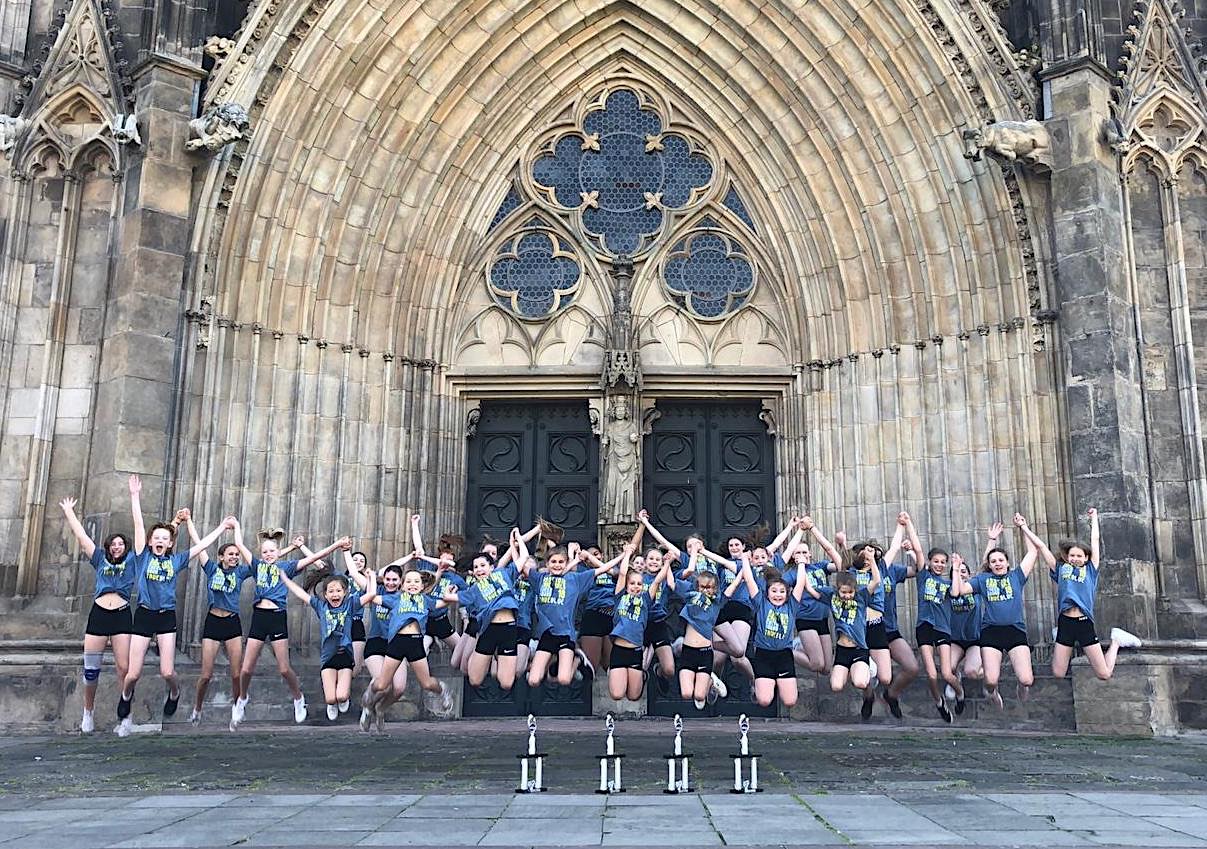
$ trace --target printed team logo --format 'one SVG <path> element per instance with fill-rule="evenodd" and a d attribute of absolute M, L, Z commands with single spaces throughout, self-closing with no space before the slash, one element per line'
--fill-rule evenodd
<path fill-rule="evenodd" d="M 389 621 L 391 610 L 383 605 L 376 605 L 375 607 L 374 614 L 378 622 L 383 624 Z"/>
<path fill-rule="evenodd" d="M 968 595 L 951 598 L 951 607 L 953 612 L 966 613 L 974 611 L 976 607 L 976 600 L 974 596 Z"/>
<path fill-rule="evenodd" d="M 336 610 L 328 609 L 326 612 L 326 629 L 328 634 L 336 633 L 338 631 L 342 632 L 346 622 L 347 614 L 347 610 Z"/>
<path fill-rule="evenodd" d="M 941 603 L 948 592 L 950 585 L 945 582 L 929 576 L 923 583 L 923 597 L 925 601 L 935 603 Z"/>
<path fill-rule="evenodd" d="M 126 561 L 124 560 L 118 564 L 114 564 L 106 560 L 100 570 L 100 574 L 106 577 L 115 578 L 123 576 L 126 569 Z"/>
<path fill-rule="evenodd" d="M 773 638 L 786 638 L 789 633 L 789 617 L 787 611 L 782 611 L 768 610 L 764 623 L 764 635 Z"/>
<path fill-rule="evenodd" d="M 492 573 L 488 577 L 474 581 L 484 602 L 491 602 L 498 598 L 503 592 L 506 587 L 501 578 Z"/>
<path fill-rule="evenodd" d="M 565 603 L 566 597 L 566 582 L 564 577 L 550 575 L 542 582 L 538 599 L 539 603 L 560 605 Z"/>
<path fill-rule="evenodd" d="M 426 611 L 426 604 L 425 597 L 419 593 L 400 593 L 398 602 L 401 612 L 408 613 L 416 613 Z"/>
<path fill-rule="evenodd" d="M 856 599 L 845 600 L 836 594 L 832 597 L 831 604 L 831 610 L 835 620 L 848 625 L 853 625 L 856 619 L 858 611 L 858 603 Z"/>
<path fill-rule="evenodd" d="M 1084 583 L 1087 579 L 1088 569 L 1086 566 L 1076 567 L 1067 563 L 1062 563 L 1059 570 L 1059 578 L 1062 580 Z"/>
<path fill-rule="evenodd" d="M 270 564 L 261 561 L 257 566 L 257 574 L 256 581 L 257 587 L 266 588 L 273 588 L 280 584 L 278 569 L 275 563 Z"/>
<path fill-rule="evenodd" d="M 699 591 L 693 591 L 689 596 L 689 603 L 694 604 L 704 610 L 710 609 L 714 602 L 713 598 Z"/>
<path fill-rule="evenodd" d="M 991 602 L 1000 602 L 1014 599 L 1013 588 L 1008 576 L 1001 577 L 989 577 L 986 581 L 986 598 Z"/>
<path fill-rule="evenodd" d="M 442 599 L 449 589 L 454 586 L 452 581 L 443 575 L 428 595 L 438 599 Z"/>
<path fill-rule="evenodd" d="M 635 621 L 641 618 L 644 602 L 643 597 L 625 594 L 618 606 L 618 610 L 621 615 L 627 618 Z"/>
<path fill-rule="evenodd" d="M 175 570 L 171 559 L 161 559 L 152 557 L 148 566 L 146 573 L 147 579 L 154 582 L 170 582 L 175 575 Z"/>
<path fill-rule="evenodd" d="M 513 592 L 518 602 L 523 603 L 527 600 L 530 589 L 530 585 L 526 580 L 516 581 Z"/>
<path fill-rule="evenodd" d="M 236 576 L 234 571 L 228 572 L 226 570 L 219 568 L 214 573 L 210 581 L 209 588 L 217 592 L 227 593 L 235 591 L 236 586 Z"/>

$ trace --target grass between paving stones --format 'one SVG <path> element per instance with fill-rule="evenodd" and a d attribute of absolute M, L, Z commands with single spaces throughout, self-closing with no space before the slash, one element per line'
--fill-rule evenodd
<path fill-rule="evenodd" d="M 814 818 L 819 823 L 829 832 L 833 834 L 838 840 L 845 844 L 852 845 L 852 841 L 848 838 L 834 826 L 822 817 L 808 802 L 801 794 L 793 794 L 793 798 L 805 808 Z M 830 795 L 824 791 L 812 795 Z"/>

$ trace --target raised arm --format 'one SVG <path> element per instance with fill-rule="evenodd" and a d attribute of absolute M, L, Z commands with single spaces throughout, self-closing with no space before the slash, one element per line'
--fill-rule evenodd
<path fill-rule="evenodd" d="M 799 568 L 797 576 L 797 586 L 801 585 L 803 576 L 803 587 L 805 592 L 815 599 L 820 600 L 821 594 L 814 585 L 811 577 L 807 568 Z"/>
<path fill-rule="evenodd" d="M 1100 561 L 1101 550 L 1100 539 L 1100 529 L 1098 512 L 1096 508 L 1092 507 L 1088 509 L 1088 514 L 1090 521 L 1090 544 L 1091 548 L 1090 557 L 1094 564 L 1099 567 L 1101 566 Z"/>
<path fill-rule="evenodd" d="M 973 594 L 973 586 L 962 578 L 960 567 L 963 562 L 962 556 L 957 553 L 953 553 L 952 558 L 951 578 L 952 582 L 950 594 L 953 597 L 965 596 Z"/>
<path fill-rule="evenodd" d="M 376 595 L 376 589 L 375 576 L 370 569 L 368 578 L 360 571 L 352 557 L 349 549 L 343 550 L 343 557 L 347 573 L 354 583 L 362 592 L 366 592 L 366 587 L 372 587 L 372 592 L 368 593 L 370 599 Z M 370 602 L 362 601 L 362 605 Z"/>
<path fill-rule="evenodd" d="M 245 563 L 251 565 L 253 558 L 252 552 L 245 546 L 241 525 L 237 521 L 234 529 L 234 544 L 238 547 L 241 556 Z"/>
<path fill-rule="evenodd" d="M 884 563 L 889 564 L 894 562 L 901 549 L 902 544 L 905 538 L 906 528 L 906 521 L 908 518 L 908 514 L 902 512 L 898 514 L 896 528 L 888 549 L 884 554 Z"/>
<path fill-rule="evenodd" d="M 591 569 L 596 576 L 609 572 L 612 568 L 612 561 L 605 562 L 596 557 L 588 549 L 581 549 L 578 554 L 579 561 L 590 565 Z"/>
<path fill-rule="evenodd" d="M 809 531 L 814 539 L 819 545 L 823 552 L 836 569 L 842 568 L 842 557 L 835 544 L 830 542 L 818 528 L 810 516 L 804 515 L 801 520 L 802 530 Z M 845 538 L 845 535 L 839 532 Z"/>
<path fill-rule="evenodd" d="M 279 577 L 284 582 L 291 594 L 303 602 L 309 605 L 311 596 L 299 585 L 287 576 L 283 570 L 278 570 Z"/>
<path fill-rule="evenodd" d="M 195 557 L 199 554 L 204 551 L 220 537 L 224 531 L 233 529 L 237 521 L 233 516 L 227 516 L 208 534 L 203 538 L 192 545 L 189 550 L 189 558 Z"/>
<path fill-rule="evenodd" d="M 904 513 L 906 519 L 906 523 L 905 527 L 907 538 L 915 555 L 915 559 L 908 567 L 908 576 L 912 577 L 917 574 L 921 566 L 922 561 L 925 556 L 925 550 L 922 546 L 916 527 L 911 517 L 908 513 Z"/>
<path fill-rule="evenodd" d="M 136 474 L 131 474 L 128 480 L 133 526 L 133 549 L 135 553 L 144 551 L 146 547 L 146 534 L 140 499 L 142 486 L 140 477 Z"/>
<path fill-rule="evenodd" d="M 177 518 L 185 525 L 190 539 L 190 545 L 192 546 L 200 544 L 201 540 L 191 516 L 191 511 L 187 508 L 183 508 L 177 512 Z M 203 548 L 198 556 L 200 561 L 203 566 L 209 562 L 208 548 Z"/>
<path fill-rule="evenodd" d="M 999 541 L 1005 526 L 1000 522 L 995 522 L 989 527 L 987 543 L 981 559 L 983 564 L 988 557 L 989 552 L 995 548 L 999 547 Z"/>
<path fill-rule="evenodd" d="M 1034 548 L 1050 570 L 1055 570 L 1057 563 L 1057 559 L 1045 542 L 1029 527 L 1025 519 L 1021 515 L 1016 513 L 1014 517 L 1015 524 L 1022 532 L 1029 545 Z"/>
<path fill-rule="evenodd" d="M 803 596 L 809 587 L 809 569 L 802 567 L 797 569 L 796 581 L 792 589 L 793 597 L 799 602 L 803 600 Z"/>
<path fill-rule="evenodd" d="M 1036 544 L 1037 537 L 1033 535 L 1029 535 L 1024 532 L 1024 539 L 1027 547 L 1027 551 L 1020 563 L 1020 568 L 1025 578 L 1029 578 L 1032 571 L 1038 558 L 1039 550 Z M 1022 530 L 1026 525 L 1026 519 L 1016 512 L 1013 519 L 1015 525 Z"/>
<path fill-rule="evenodd" d="M 789 522 L 774 539 L 765 546 L 766 550 L 770 554 L 780 549 L 784 544 L 797 530 L 798 517 L 793 516 Z"/>
<path fill-rule="evenodd" d="M 748 555 L 743 552 L 742 559 L 742 565 L 737 577 L 742 578 L 747 586 L 751 598 L 755 598 L 759 595 L 760 591 L 758 583 L 755 579 Z"/>
<path fill-rule="evenodd" d="M 322 550 L 308 555 L 300 561 L 297 568 L 300 571 L 305 569 L 315 562 L 329 555 L 337 549 L 351 550 L 351 539 L 346 536 L 340 538 Z"/>
<path fill-rule="evenodd" d="M 744 581 L 743 573 L 744 569 L 740 569 L 739 571 L 725 588 L 722 594 L 727 598 L 731 598 Z"/>
<path fill-rule="evenodd" d="M 678 547 L 671 543 L 650 523 L 648 511 L 643 508 L 638 514 L 637 518 L 640 523 L 650 534 L 653 539 L 666 549 L 669 555 L 675 559 L 679 558 L 681 551 Z"/>
<path fill-rule="evenodd" d="M 371 569 L 369 572 L 366 585 L 360 587 L 362 594 L 359 600 L 361 605 L 365 606 L 371 603 L 377 594 L 376 578 Z M 349 559 L 350 561 L 350 554 L 345 552 Z"/>
<path fill-rule="evenodd" d="M 617 579 L 615 583 L 615 594 L 618 595 L 626 591 L 627 577 L 629 571 L 631 558 L 633 553 L 636 549 L 635 544 L 631 541 L 624 545 L 619 563 L 619 571 Z"/>
<path fill-rule="evenodd" d="M 425 552 L 421 536 L 420 527 L 421 518 L 418 514 L 414 514 L 410 518 L 412 540 L 415 552 L 422 556 Z"/>
<path fill-rule="evenodd" d="M 795 551 L 799 548 L 804 537 L 805 532 L 801 524 L 801 519 L 797 516 L 794 520 L 795 524 L 795 529 L 791 538 L 784 547 L 781 557 L 786 562 L 790 560 Z"/>
<path fill-rule="evenodd" d="M 63 511 L 68 525 L 76 539 L 79 546 L 86 558 L 91 558 L 96 548 L 96 544 L 88 535 L 75 513 L 76 499 L 68 497 L 59 502 Z"/>
<path fill-rule="evenodd" d="M 880 585 L 882 577 L 875 559 L 873 559 L 870 566 L 871 578 L 866 588 L 868 595 L 872 595 Z"/>

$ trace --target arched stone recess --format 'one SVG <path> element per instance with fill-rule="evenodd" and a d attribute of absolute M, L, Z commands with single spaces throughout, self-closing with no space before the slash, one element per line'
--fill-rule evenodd
<path fill-rule="evenodd" d="M 1207 593 L 1207 438 L 1202 429 L 1202 400 L 1207 389 L 1207 360 L 1202 342 L 1207 327 L 1207 272 L 1203 258 L 1207 243 L 1207 89 L 1197 67 L 1201 46 L 1188 43 L 1179 22 L 1179 5 L 1165 0 L 1138 3 L 1121 62 L 1120 83 L 1114 91 L 1115 124 L 1110 135 L 1119 160 L 1124 199 L 1125 247 L 1137 323 L 1136 343 L 1141 364 L 1148 496 L 1153 506 L 1156 561 L 1152 587 L 1164 610 L 1171 608 L 1175 616 L 1162 625 L 1162 634 L 1181 635 L 1182 623 L 1175 617 L 1189 608 L 1200 610 Z"/>
<path fill-rule="evenodd" d="M 1041 459 L 1057 438 L 1034 423 L 1054 420 L 1047 352 L 1037 352 L 1029 313 L 1044 294 L 1042 231 L 1028 222 L 1029 185 L 964 157 L 960 130 L 988 119 L 1022 119 L 1034 109 L 1034 97 L 977 3 L 821 0 L 792 9 L 753 2 L 362 3 L 285 1 L 257 6 L 209 90 L 207 103 L 231 100 L 248 107 L 255 130 L 202 178 L 214 210 L 195 232 L 198 276 L 190 282 L 196 339 L 206 345 L 187 367 L 197 422 L 181 458 L 182 477 L 198 504 L 220 504 L 231 481 L 243 488 L 245 521 L 289 521 L 391 541 L 405 538 L 405 513 L 418 507 L 443 529 L 461 523 L 466 401 L 458 358 L 494 338 L 534 372 L 533 391 L 556 396 L 582 392 L 595 350 L 587 305 L 568 305 L 541 331 L 523 321 L 495 317 L 484 283 L 486 252 L 524 212 L 495 217 L 515 182 L 516 162 L 558 122 L 575 97 L 624 71 L 647 85 L 722 158 L 756 228 L 752 232 L 718 196 L 709 209 L 759 259 L 755 300 L 723 321 L 694 321 L 681 333 L 702 351 L 696 370 L 741 368 L 751 336 L 783 358 L 748 387 L 773 400 L 785 480 L 782 508 L 811 507 L 825 523 L 881 534 L 900 503 L 925 496 L 920 518 L 939 537 L 969 550 L 975 530 L 1016 503 L 1032 504 L 1041 521 L 1062 522 L 1058 472 Z M 637 277 L 633 294 L 642 314 L 670 319 L 665 293 L 652 277 Z M 584 255 L 583 298 L 592 297 L 605 269 Z M 1022 406 L 1028 426 L 1010 426 L 1005 415 L 977 424 L 994 407 Z M 669 233 L 638 271 L 651 276 L 675 240 Z M 320 487 L 327 506 L 310 506 Z"/>
<path fill-rule="evenodd" d="M 111 13 L 98 0 L 76 0 L 63 13 L 45 59 L 17 116 L 4 116 L 3 135 L 8 207 L 0 281 L 0 469 L 0 591 L 26 596 L 40 593 L 57 599 L 86 593 L 92 570 L 61 569 L 71 537 L 54 502 L 66 494 L 84 501 L 88 488 L 108 485 L 88 475 L 96 421 L 106 417 L 101 367 L 104 317 L 111 301 L 111 252 L 120 212 L 128 146 L 138 143 L 138 127 L 130 112 L 129 87 L 108 31 Z M 103 526 L 107 515 L 86 517 L 94 529 Z"/>

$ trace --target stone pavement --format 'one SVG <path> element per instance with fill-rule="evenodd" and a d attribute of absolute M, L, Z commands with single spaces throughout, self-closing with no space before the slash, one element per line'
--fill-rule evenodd
<path fill-rule="evenodd" d="M 685 734 L 699 794 L 661 795 L 671 723 L 654 720 L 621 722 L 617 731 L 618 750 L 625 752 L 627 794 L 595 796 L 603 724 L 594 721 L 542 720 L 539 747 L 550 753 L 547 794 L 516 796 L 517 753 L 525 740 L 522 722 L 464 720 L 455 724 L 409 723 L 392 726 L 387 735 L 360 735 L 347 725 L 215 733 L 140 734 L 124 740 L 112 736 L 0 737 L 0 849 L 90 849 L 102 847 L 322 846 L 834 845 L 917 846 L 1207 846 L 1207 739 L 1145 739 L 884 728 L 870 729 L 778 722 L 752 724 L 751 747 L 764 755 L 760 772 L 766 793 L 731 795 L 734 722 L 689 722 Z"/>

